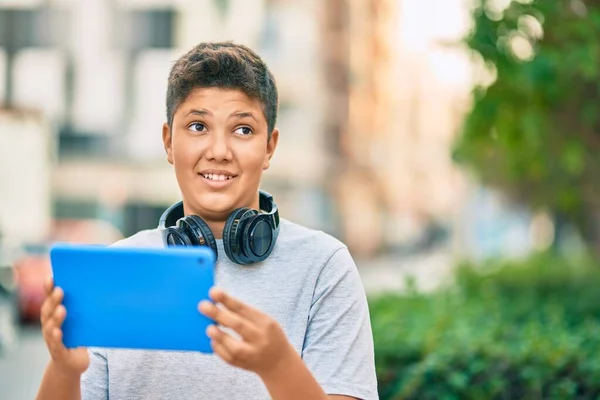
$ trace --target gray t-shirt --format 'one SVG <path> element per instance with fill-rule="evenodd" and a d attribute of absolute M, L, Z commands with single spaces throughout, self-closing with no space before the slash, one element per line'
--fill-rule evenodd
<path fill-rule="evenodd" d="M 215 271 L 215 283 L 234 296 L 270 315 L 281 325 L 290 341 L 327 394 L 340 394 L 367 400 L 378 400 L 372 333 L 366 295 L 352 257 L 344 244 L 324 232 L 312 230 L 282 219 L 279 238 L 269 258 L 261 263 L 243 267 L 231 262 L 224 253 L 222 240 L 218 240 L 218 259 Z M 82 399 L 113 399 L 142 400 L 161 399 L 183 400 L 190 399 L 257 400 L 270 398 L 265 386 L 256 374 L 228 365 L 215 354 L 184 352 L 93 348 L 89 350 L 91 359 L 89 368 L 82 376 Z M 160 231 L 156 229 L 143 231 L 114 244 L 114 246 L 141 247 L 163 247 Z"/>

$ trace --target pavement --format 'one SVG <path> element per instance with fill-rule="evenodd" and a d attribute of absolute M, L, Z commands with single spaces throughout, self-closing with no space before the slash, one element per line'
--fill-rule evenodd
<path fill-rule="evenodd" d="M 49 359 L 49 356 L 42 338 L 39 326 L 27 326 L 19 329 L 19 335 L 16 347 L 0 357 L 0 400 L 34 400 L 46 365 Z"/>
<path fill-rule="evenodd" d="M 400 292 L 406 288 L 407 277 L 411 279 L 420 290 L 427 291 L 449 282 L 449 276 L 452 266 L 451 257 L 448 251 L 440 250 L 424 256 L 404 257 L 400 258 L 389 256 L 371 260 L 356 260 L 357 267 L 366 291 L 370 295 L 374 295 L 384 292 Z M 16 346 L 8 353 L 0 356 L 0 400 L 30 400 L 34 399 L 46 365 L 49 359 L 49 355 L 45 347 L 39 326 L 33 326 L 20 327 Z"/>

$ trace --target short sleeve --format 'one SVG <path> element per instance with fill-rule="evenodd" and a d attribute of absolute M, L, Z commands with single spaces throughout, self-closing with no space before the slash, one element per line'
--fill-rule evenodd
<path fill-rule="evenodd" d="M 345 395 L 364 400 L 378 400 L 373 339 L 367 297 L 355 264 L 347 248 L 345 247 L 336 251 L 323 268 L 317 281 L 312 303 L 302 354 L 302 358 L 326 393 L 330 395 Z"/>
<path fill-rule="evenodd" d="M 108 400 L 108 371 L 106 354 L 106 350 L 102 349 L 91 348 L 88 349 L 90 360 L 90 364 L 87 370 L 83 374 L 81 380 L 81 394 L 82 400 Z"/>

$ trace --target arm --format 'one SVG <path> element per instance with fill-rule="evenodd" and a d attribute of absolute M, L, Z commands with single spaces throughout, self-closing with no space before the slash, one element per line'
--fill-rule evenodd
<path fill-rule="evenodd" d="M 44 374 L 36 400 L 78 400 L 82 399 L 87 400 L 103 400 L 108 399 L 107 376 L 107 362 L 104 349 L 80 349 L 89 353 L 89 365 L 86 370 L 82 374 L 63 371 L 53 360 L 50 361 Z"/>
<path fill-rule="evenodd" d="M 87 349 L 83 348 L 73 349 L 68 349 L 63 345 L 62 338 L 63 334 L 61 328 L 66 316 L 66 308 L 61 304 L 64 296 L 62 289 L 54 287 L 52 279 L 48 278 L 44 284 L 44 289 L 46 297 L 40 311 L 41 316 L 40 321 L 44 340 L 51 356 L 51 360 L 47 366 L 37 396 L 38 400 L 62 399 L 71 400 L 77 400 L 81 399 L 80 386 L 80 376 L 88 368 L 89 360 Z"/>
<path fill-rule="evenodd" d="M 272 400 L 287 399 L 291 400 L 310 399 L 319 400 L 329 398 L 294 349 L 290 345 L 290 349 L 287 357 L 282 357 L 280 367 L 274 368 L 260 376 L 271 396 Z"/>
<path fill-rule="evenodd" d="M 213 288 L 210 292 L 211 298 L 224 307 L 204 301 L 199 304 L 199 311 L 213 319 L 222 327 L 232 329 L 240 336 L 240 340 L 234 338 L 228 333 L 214 325 L 208 327 L 207 334 L 211 339 L 211 345 L 215 353 L 231 365 L 255 372 L 263 381 L 272 398 L 276 400 L 282 399 L 289 400 L 321 400 L 329 398 L 312 375 L 288 340 L 279 324 L 269 316 L 241 302 L 218 288 Z"/>
<path fill-rule="evenodd" d="M 232 365 L 253 371 L 259 375 L 270 394 L 273 400 L 323 400 L 329 398 L 295 350 L 287 340 L 280 326 L 272 319 L 259 311 L 248 306 L 218 289 L 213 289 L 210 294 L 214 301 L 220 303 L 226 307 L 220 308 L 207 302 L 200 303 L 200 311 L 214 319 L 223 326 L 234 329 L 243 339 L 237 340 L 214 325 L 209 327 L 207 333 L 212 340 L 211 344 L 215 352 L 225 361 Z M 349 397 L 336 397 L 340 399 L 352 399 Z"/>
<path fill-rule="evenodd" d="M 310 371 L 295 351 L 291 349 L 292 354 L 290 360 L 285 365 L 277 369 L 273 374 L 260 376 L 261 377 L 273 400 L 284 399 L 288 399 L 292 400 L 299 399 L 324 399 L 347 400 L 356 400 L 358 398 L 340 395 L 331 395 L 327 396 Z"/>
<path fill-rule="evenodd" d="M 59 400 L 81 400 L 80 383 L 80 375 L 66 373 L 60 370 L 53 361 L 50 361 L 45 371 L 41 385 L 36 400 L 50 400 L 54 399 Z"/>
<path fill-rule="evenodd" d="M 367 302 L 363 287 L 349 252 L 344 247 L 335 253 L 324 268 L 318 280 L 309 317 L 309 322 L 302 356 L 298 354 L 288 341 L 281 327 L 272 318 L 232 297 L 219 289 L 212 289 L 210 294 L 212 299 L 224 307 L 204 301 L 199 304 L 199 311 L 217 322 L 220 326 L 232 329 L 240 336 L 239 340 L 215 326 L 210 326 L 207 332 L 214 350 L 226 363 L 257 373 L 264 383 L 273 399 L 289 399 L 316 400 L 332 398 L 373 400 L 378 398 L 375 373 L 373 344 Z"/>
<path fill-rule="evenodd" d="M 46 297 L 41 309 L 41 319 L 42 331 L 45 342 L 51 356 L 51 360 L 46 369 L 37 396 L 37 400 L 49 400 L 53 399 L 68 400 L 78 400 L 82 398 L 82 389 L 85 399 L 97 399 L 101 400 L 107 398 L 107 367 L 106 358 L 101 352 L 84 348 L 68 349 L 62 344 L 63 333 L 61 328 L 66 316 L 67 311 L 62 302 L 64 294 L 61 288 L 55 287 L 52 278 L 48 278 L 44 285 Z"/>

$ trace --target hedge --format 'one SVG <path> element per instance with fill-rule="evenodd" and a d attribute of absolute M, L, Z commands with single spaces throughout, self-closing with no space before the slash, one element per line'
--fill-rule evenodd
<path fill-rule="evenodd" d="M 482 266 L 462 265 L 457 268 L 456 283 L 452 287 L 429 294 L 411 293 L 400 295 L 388 294 L 369 299 L 375 342 L 380 399 L 600 399 L 600 264 L 585 260 L 573 261 L 547 254 L 539 254 L 526 261 L 509 263 L 492 262 Z"/>

